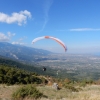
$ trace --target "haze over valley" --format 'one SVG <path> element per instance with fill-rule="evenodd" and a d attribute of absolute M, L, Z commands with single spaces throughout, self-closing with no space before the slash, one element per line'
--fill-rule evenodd
<path fill-rule="evenodd" d="M 43 66 L 47 68 L 47 71 L 49 71 L 49 68 L 53 70 L 50 71 L 57 77 L 66 77 L 75 79 L 79 78 L 78 79 L 86 78 L 91 79 L 99 79 L 100 75 L 100 57 L 99 55 L 89 54 L 76 54 L 60 53 L 55 53 L 45 50 L 41 49 L 37 49 L 29 47 L 17 45 L 9 44 L 11 43 L 1 42 L 0 45 L 1 47 L 0 51 L 0 55 L 5 57 L 8 58 L 13 59 L 13 60 L 21 62 L 26 64 L 33 65 L 35 64 L 36 66 L 41 68 L 41 70 Z"/>

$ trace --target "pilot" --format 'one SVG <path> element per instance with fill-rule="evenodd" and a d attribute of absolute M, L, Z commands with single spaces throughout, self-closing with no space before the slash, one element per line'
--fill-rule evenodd
<path fill-rule="evenodd" d="M 46 71 L 46 69 L 47 68 L 43 67 L 43 71 Z"/>

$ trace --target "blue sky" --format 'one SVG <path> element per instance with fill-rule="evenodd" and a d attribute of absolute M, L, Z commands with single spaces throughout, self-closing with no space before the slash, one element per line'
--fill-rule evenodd
<path fill-rule="evenodd" d="M 60 39 L 61 40 L 65 43 L 68 49 L 66 53 L 96 53 L 100 52 L 100 0 L 0 0 L 0 41 L 8 42 L 14 44 L 18 44 L 22 45 L 29 46 L 36 48 L 44 49 L 59 53 L 65 53 L 63 47 L 54 41 L 52 40 L 43 40 L 37 41 L 33 46 L 32 44 L 32 40 L 38 37 L 49 35 Z"/>

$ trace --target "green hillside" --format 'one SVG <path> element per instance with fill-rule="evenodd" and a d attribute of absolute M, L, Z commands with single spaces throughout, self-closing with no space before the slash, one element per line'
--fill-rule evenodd
<path fill-rule="evenodd" d="M 30 73 L 23 70 L 17 69 L 18 68 L 13 68 L 2 65 L 0 65 L 0 84 L 26 84 L 35 83 L 39 84 L 42 83 L 42 79 L 41 79 L 36 76 L 38 74 L 34 73 Z"/>
<path fill-rule="evenodd" d="M 47 70 L 45 71 L 43 71 L 43 66 L 39 66 L 34 64 L 35 65 L 30 65 L 15 61 L 8 58 L 0 57 L 0 65 L 1 65 L 13 68 L 18 68 L 29 72 L 36 73 L 40 75 L 53 76 L 51 77 L 62 78 L 64 79 L 65 78 L 75 79 L 73 77 L 73 73 L 72 75 L 68 73 L 65 72 L 67 71 L 62 70 L 58 73 L 60 74 L 58 76 L 57 73 L 58 69 L 53 69 L 47 66 Z"/>
<path fill-rule="evenodd" d="M 39 66 L 34 64 L 34 65 L 25 64 L 14 60 L 12 60 L 8 58 L 2 57 L 1 55 L 0 60 L 0 65 L 4 66 L 5 68 L 5 66 L 13 68 L 17 68 L 30 72 L 36 73 L 42 75 L 55 76 L 55 70 L 52 69 L 48 67 L 46 71 L 41 70 L 43 69 L 43 66 Z"/>
<path fill-rule="evenodd" d="M 71 80 L 84 80 L 82 79 L 87 80 L 98 80 L 100 76 L 99 71 L 100 70 L 96 70 L 92 69 L 94 70 L 89 70 L 81 69 L 81 68 L 77 70 L 70 71 L 62 69 L 55 68 L 51 68 L 47 66 L 46 68 L 48 69 L 45 71 L 43 71 L 43 66 L 39 66 L 35 64 L 33 65 L 31 65 L 27 64 L 12 60 L 8 58 L 2 57 L 1 55 L 0 60 L 0 65 L 4 66 L 5 68 L 6 66 L 9 67 L 14 68 L 21 69 L 25 71 L 31 72 L 32 73 L 36 73 L 40 75 L 42 75 L 54 77 L 56 78 L 63 79 L 67 78 Z"/>

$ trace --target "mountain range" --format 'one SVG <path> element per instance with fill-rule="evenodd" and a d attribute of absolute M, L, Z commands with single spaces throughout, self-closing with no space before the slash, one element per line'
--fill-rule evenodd
<path fill-rule="evenodd" d="M 33 62 L 43 59 L 43 57 L 45 57 L 47 55 L 53 53 L 51 52 L 46 50 L 40 49 L 38 49 L 30 47 L 19 45 L 15 45 L 10 43 L 4 42 L 0 42 L 0 55 L 8 58 L 12 58 L 11 59 L 23 62 L 35 63 Z"/>

